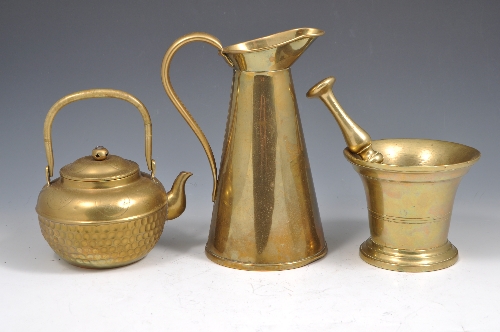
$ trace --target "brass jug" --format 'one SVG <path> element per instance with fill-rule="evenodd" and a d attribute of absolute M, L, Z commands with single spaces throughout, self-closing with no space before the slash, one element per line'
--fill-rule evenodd
<path fill-rule="evenodd" d="M 152 158 L 152 126 L 148 111 L 138 99 L 123 91 L 107 89 L 94 89 L 77 92 L 64 97 L 54 104 L 47 114 L 44 125 L 44 137 L 47 160 L 46 175 L 47 184 L 42 188 L 37 201 L 36 209 L 42 234 L 51 247 L 61 258 L 74 265 L 89 268 L 111 268 L 130 264 L 143 258 L 154 247 L 163 231 L 165 220 L 175 218 L 182 214 L 186 205 L 184 186 L 191 173 L 181 172 L 175 181 L 170 192 L 166 192 L 162 184 L 155 177 L 155 162 Z M 51 129 L 55 116 L 64 106 L 82 99 L 107 97 L 121 99 L 130 103 L 138 109 L 144 119 L 146 162 L 151 174 L 142 173 L 136 163 L 108 153 L 108 150 L 101 146 L 95 148 L 90 156 L 83 157 L 60 169 L 60 177 L 52 181 L 54 163 L 52 146 Z"/>
<path fill-rule="evenodd" d="M 480 157 L 480 152 L 474 148 L 457 143 L 426 139 L 385 139 L 372 141 L 369 135 L 348 116 L 337 101 L 331 89 L 336 78 L 330 77 L 319 82 L 308 91 L 307 97 L 319 97 L 326 105 L 339 124 L 347 144 L 344 155 L 361 177 L 365 189 L 371 237 L 360 246 L 360 256 L 366 262 L 377 267 L 395 271 L 412 272 L 434 271 L 452 266 L 458 259 L 458 249 L 447 240 L 455 194 L 462 178 Z"/>
<path fill-rule="evenodd" d="M 162 66 L 162 79 L 165 90 L 172 102 L 197 136 L 204 148 L 211 167 L 214 181 L 212 197 L 214 206 L 209 236 L 205 251 L 209 259 L 223 266 L 246 270 L 280 270 L 296 268 L 307 264 L 324 256 L 327 251 L 316 200 L 313 183 L 294 92 L 290 67 L 315 39 L 325 32 L 317 29 L 304 28 L 287 31 L 223 48 L 218 39 L 206 33 L 192 33 L 177 39 L 166 52 Z M 184 45 L 194 41 L 202 41 L 216 47 L 223 58 L 233 69 L 233 83 L 220 169 L 218 177 L 212 150 L 205 136 L 172 87 L 169 76 L 170 63 L 175 53 Z"/>

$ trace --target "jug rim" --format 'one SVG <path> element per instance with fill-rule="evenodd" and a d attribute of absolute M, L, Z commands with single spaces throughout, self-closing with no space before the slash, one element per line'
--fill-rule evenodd
<path fill-rule="evenodd" d="M 276 48 L 283 45 L 288 44 L 303 38 L 315 38 L 323 35 L 325 31 L 320 29 L 303 27 L 303 28 L 292 29 L 285 31 L 239 43 L 224 47 L 221 53 L 247 53 L 256 52 Z"/>
<path fill-rule="evenodd" d="M 440 140 L 416 138 L 385 138 L 387 139 L 373 140 L 374 148 L 377 149 L 376 144 L 391 141 L 398 141 L 402 143 L 412 141 L 422 143 L 433 143 L 443 144 L 456 147 L 465 150 L 471 155 L 469 159 L 461 162 L 435 165 L 407 165 L 387 164 L 383 162 L 381 164 L 364 161 L 357 155 L 349 151 L 346 147 L 343 152 L 346 159 L 351 163 L 360 167 L 391 172 L 412 173 L 431 173 L 451 171 L 463 168 L 468 168 L 475 164 L 481 158 L 481 153 L 475 148 L 462 144 L 454 142 Z"/>

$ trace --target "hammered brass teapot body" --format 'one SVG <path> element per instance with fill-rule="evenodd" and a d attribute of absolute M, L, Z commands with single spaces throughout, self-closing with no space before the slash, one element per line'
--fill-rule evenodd
<path fill-rule="evenodd" d="M 327 251 L 316 200 L 312 178 L 295 97 L 290 67 L 323 31 L 316 29 L 303 28 L 288 31 L 223 48 L 218 39 L 206 33 L 192 33 L 179 38 L 166 52 L 162 67 L 162 80 L 168 96 L 202 143 L 212 168 L 214 185 L 212 197 L 214 205 L 209 236 L 205 250 L 208 258 L 217 263 L 229 267 L 246 270 L 281 270 L 300 267 L 324 256 Z M 216 47 L 221 55 L 233 70 L 233 82 L 221 163 L 218 177 L 212 150 L 205 136 L 174 91 L 169 76 L 170 63 L 175 53 L 184 45 L 194 41 L 202 41 Z"/>
<path fill-rule="evenodd" d="M 89 268 L 111 268 L 130 264 L 143 258 L 155 245 L 163 231 L 165 220 L 175 218 L 184 212 L 186 204 L 184 186 L 191 173 L 181 172 L 168 193 L 154 175 L 155 163 L 152 157 L 152 128 L 149 113 L 143 104 L 130 94 L 118 90 L 104 89 L 94 89 L 77 92 L 60 99 L 48 112 L 44 126 L 45 146 L 48 164 L 46 168 L 47 183 L 40 192 L 36 208 L 42 233 L 51 247 L 61 258 L 74 265 Z M 95 148 L 90 156 L 83 157 L 61 168 L 60 177 L 52 181 L 54 162 L 52 148 L 51 128 L 55 115 L 67 104 L 83 99 L 108 97 L 121 99 L 132 103 L 141 113 L 145 126 L 145 139 L 146 161 L 151 174 L 140 172 L 139 167 L 136 163 L 108 153 L 107 149 L 101 146 Z"/>

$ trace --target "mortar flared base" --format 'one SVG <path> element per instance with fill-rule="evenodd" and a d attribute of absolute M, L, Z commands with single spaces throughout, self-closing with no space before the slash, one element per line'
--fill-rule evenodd
<path fill-rule="evenodd" d="M 414 250 L 391 248 L 376 243 L 370 238 L 360 245 L 360 257 L 367 263 L 377 267 L 389 270 L 403 272 L 426 272 L 438 270 L 450 267 L 456 263 L 458 259 L 458 249 L 448 241 L 443 245 L 435 248 Z"/>

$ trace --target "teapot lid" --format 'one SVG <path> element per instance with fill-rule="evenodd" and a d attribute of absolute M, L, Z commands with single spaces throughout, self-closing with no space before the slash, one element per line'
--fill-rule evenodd
<path fill-rule="evenodd" d="M 110 155 L 107 149 L 101 146 L 99 146 L 92 150 L 92 155 L 83 157 L 61 168 L 60 173 L 62 179 L 83 182 L 102 182 L 115 181 L 129 178 L 134 175 L 139 174 L 139 167 L 137 163 L 120 157 L 115 155 Z"/>

